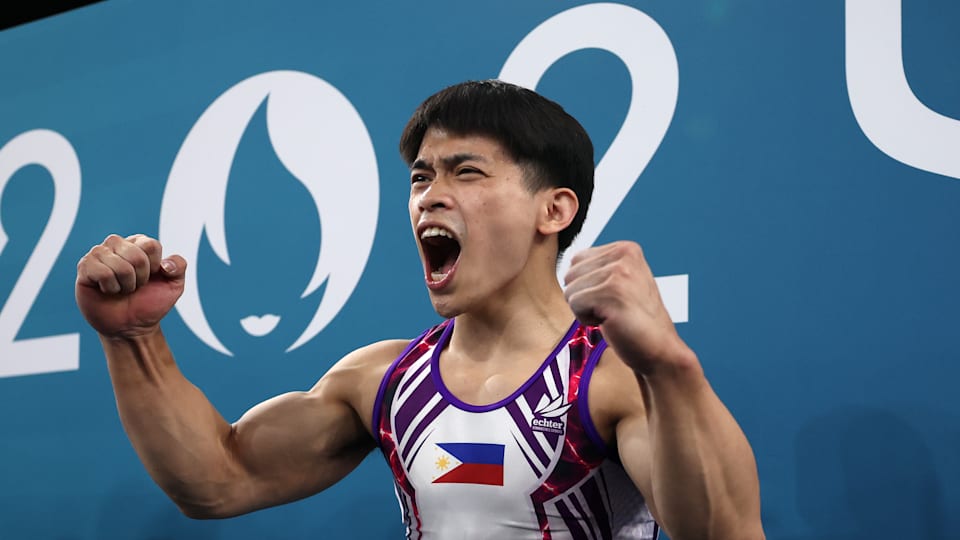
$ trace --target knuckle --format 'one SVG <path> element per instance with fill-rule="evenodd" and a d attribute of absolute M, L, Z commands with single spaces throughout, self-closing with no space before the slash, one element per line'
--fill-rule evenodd
<path fill-rule="evenodd" d="M 136 234 L 131 237 L 131 242 L 133 243 L 141 249 L 149 253 L 152 252 L 159 252 L 161 246 L 158 240 L 143 234 Z"/>
<path fill-rule="evenodd" d="M 642 247 L 637 243 L 633 241 L 623 241 L 618 244 L 622 254 L 635 256 L 638 255 L 642 255 Z"/>
<path fill-rule="evenodd" d="M 101 244 L 96 246 L 92 247 L 88 255 L 100 259 L 114 253 L 114 250 L 105 244 Z"/>
<path fill-rule="evenodd" d="M 125 241 L 125 239 L 116 234 L 109 234 L 102 243 L 105 245 L 116 245 Z"/>
<path fill-rule="evenodd" d="M 123 255 L 126 260 L 130 265 L 132 269 L 149 265 L 149 259 L 147 255 L 143 250 L 137 249 L 131 249 Z"/>
<path fill-rule="evenodd" d="M 629 273 L 622 269 L 618 268 L 608 274 L 598 288 L 606 298 L 616 298 L 621 297 L 628 292 L 625 284 L 629 281 Z"/>
<path fill-rule="evenodd" d="M 99 270 L 92 273 L 92 281 L 102 285 L 105 290 L 110 290 L 118 281 L 116 274 L 110 271 L 97 269 Z"/>
<path fill-rule="evenodd" d="M 119 263 L 116 271 L 117 275 L 124 279 L 127 279 L 131 277 L 135 277 L 136 273 L 136 268 L 132 262 L 123 258 Z"/>
<path fill-rule="evenodd" d="M 137 277 L 132 266 L 127 265 L 121 271 L 117 272 L 116 277 L 120 285 L 122 291 L 127 292 L 131 292 L 137 288 Z"/>
<path fill-rule="evenodd" d="M 109 271 L 104 265 L 91 265 L 85 269 L 85 275 L 90 283 L 95 283 L 105 288 L 106 285 L 115 280 L 115 276 L 113 272 Z"/>
<path fill-rule="evenodd" d="M 155 239 L 144 237 L 144 241 L 140 245 L 142 250 L 151 256 L 155 255 L 159 256 L 162 251 L 161 245 L 159 241 Z"/>
<path fill-rule="evenodd" d="M 121 292 L 122 288 L 118 280 L 114 278 L 106 279 L 99 282 L 102 291 L 109 294 L 117 294 Z"/>
<path fill-rule="evenodd" d="M 113 272 L 106 267 L 102 265 L 92 265 L 88 269 L 89 275 L 93 280 L 98 281 L 106 279 L 112 279 L 114 276 Z"/>
<path fill-rule="evenodd" d="M 586 250 L 580 251 L 573 254 L 570 260 L 571 267 L 583 261 L 586 255 Z"/>

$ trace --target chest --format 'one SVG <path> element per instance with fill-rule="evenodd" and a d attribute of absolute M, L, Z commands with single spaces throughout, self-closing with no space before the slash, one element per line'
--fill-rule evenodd
<path fill-rule="evenodd" d="M 479 406 L 501 402 L 515 393 L 536 375 L 542 361 L 532 362 L 523 357 L 513 358 L 507 361 L 501 359 L 496 365 L 481 363 L 460 362 L 441 356 L 434 367 L 438 372 L 439 383 L 453 396 L 459 401 L 467 404 Z"/>
<path fill-rule="evenodd" d="M 461 470 L 483 469 L 493 471 L 510 463 L 522 481 L 536 483 L 557 459 L 568 427 L 578 412 L 570 413 L 576 401 L 577 379 L 571 377 L 569 355 L 565 350 L 531 374 L 518 372 L 491 377 L 460 373 L 451 379 L 440 372 L 438 359 L 425 356 L 412 362 L 392 378 L 384 399 L 386 425 L 381 425 L 381 430 L 392 435 L 391 440 L 404 467 L 423 483 L 434 484 L 449 466 L 468 465 Z"/>
<path fill-rule="evenodd" d="M 410 524 L 444 537 L 469 531 L 484 531 L 487 538 L 492 528 L 502 527 L 500 537 L 518 537 L 521 531 L 536 539 L 547 525 L 560 538 L 565 538 L 564 511 L 573 503 L 602 492 L 597 485 L 596 473 L 605 456 L 587 436 L 576 397 L 580 372 L 565 350 L 532 375 L 520 373 L 494 380 L 492 385 L 474 385 L 500 393 L 474 393 L 480 405 L 469 404 L 451 391 L 451 378 L 431 369 L 439 364 L 420 359 L 402 367 L 386 391 L 382 449 L 395 476 L 402 505 L 419 518 Z M 460 390 L 470 390 L 467 383 Z"/>

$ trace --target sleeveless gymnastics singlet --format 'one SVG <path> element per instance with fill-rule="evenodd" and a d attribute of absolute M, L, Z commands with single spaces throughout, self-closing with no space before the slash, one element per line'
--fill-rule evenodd
<path fill-rule="evenodd" d="M 379 435 L 378 443 L 394 475 L 397 496 L 409 539 L 526 539 L 549 540 L 572 539 L 655 539 L 659 531 L 642 497 L 620 464 L 607 456 L 607 449 L 590 419 L 586 398 L 589 379 L 606 345 L 597 327 L 584 327 L 575 322 L 537 372 L 509 397 L 491 405 L 477 406 L 462 403 L 444 386 L 439 369 L 440 352 L 447 344 L 455 323 L 449 319 L 416 338 L 387 370 L 378 392 L 372 423 Z"/>

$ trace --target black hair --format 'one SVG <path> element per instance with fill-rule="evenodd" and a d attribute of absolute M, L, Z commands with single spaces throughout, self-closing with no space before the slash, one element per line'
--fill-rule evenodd
<path fill-rule="evenodd" d="M 567 228 L 558 234 L 558 255 L 562 254 L 581 230 L 592 195 L 594 184 L 593 145 L 584 128 L 558 104 L 528 89 L 498 80 L 469 81 L 448 87 L 429 97 L 416 109 L 402 133 L 399 146 L 402 157 L 409 167 L 417 157 L 424 136 L 429 128 L 436 127 L 455 135 L 480 135 L 490 137 L 502 145 L 513 160 L 526 169 L 526 182 L 532 191 L 553 187 L 566 187 L 574 191 L 580 203 L 577 214 Z"/>

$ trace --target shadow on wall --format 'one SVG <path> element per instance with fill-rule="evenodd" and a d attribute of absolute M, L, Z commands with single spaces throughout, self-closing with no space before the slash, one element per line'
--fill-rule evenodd
<path fill-rule="evenodd" d="M 864 408 L 844 408 L 811 421 L 799 433 L 797 439 L 797 508 L 814 534 L 793 540 L 819 539 L 868 540 L 883 538 L 947 540 L 949 528 L 945 521 L 943 494 L 932 453 L 922 432 L 890 411 Z"/>
<path fill-rule="evenodd" d="M 105 539 L 172 540 L 190 539 L 195 540 L 214 540 L 220 538 L 219 534 L 220 522 L 191 520 L 183 516 L 172 502 L 164 500 L 165 504 L 157 505 L 158 498 L 155 493 L 143 493 L 142 486 L 130 484 L 117 486 L 115 490 L 105 496 L 94 537 Z M 149 485 L 153 490 L 160 491 L 155 486 Z"/>
<path fill-rule="evenodd" d="M 157 486 L 141 477 L 120 482 L 101 498 L 98 515 L 91 529 L 91 535 L 61 536 L 51 540 L 189 540 L 268 539 L 272 540 L 337 539 L 390 540 L 404 537 L 404 531 L 386 463 L 380 455 L 373 453 L 351 474 L 350 480 L 335 485 L 319 495 L 296 502 L 224 520 L 193 520 L 182 515 Z"/>

